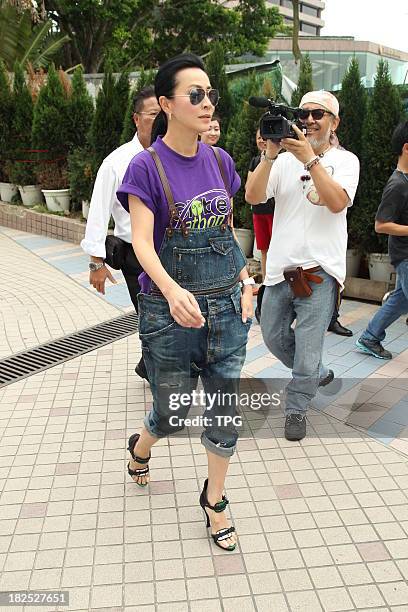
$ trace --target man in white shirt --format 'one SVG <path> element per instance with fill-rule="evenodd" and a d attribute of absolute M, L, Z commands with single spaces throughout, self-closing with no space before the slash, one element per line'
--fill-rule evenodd
<path fill-rule="evenodd" d="M 116 283 L 110 271 L 105 265 L 104 260 L 106 256 L 105 243 L 110 217 L 114 219 L 114 235 L 122 239 L 127 244 L 125 263 L 121 269 L 125 279 L 133 305 L 137 312 L 137 295 L 140 290 L 138 279 L 142 269 L 135 255 L 131 242 L 131 230 L 130 215 L 121 205 L 116 196 L 116 192 L 122 182 L 123 177 L 132 158 L 138 153 L 150 145 L 151 131 L 154 120 L 160 110 L 155 96 L 153 87 L 149 86 L 143 89 L 135 95 L 133 106 L 133 118 L 136 128 L 136 134 L 131 141 L 122 145 L 105 158 L 98 171 L 94 185 L 86 227 L 85 236 L 81 243 L 81 247 L 90 257 L 90 284 L 94 286 L 97 291 L 104 294 L 106 279 Z M 140 373 L 144 374 L 143 367 Z"/>
<path fill-rule="evenodd" d="M 277 143 L 268 139 L 266 153 L 246 184 L 246 199 L 252 206 L 271 197 L 275 198 L 274 228 L 267 258 L 265 286 L 261 312 L 261 327 L 264 340 L 270 350 L 284 365 L 292 370 L 292 379 L 286 387 L 285 424 L 285 437 L 289 440 L 301 440 L 306 434 L 306 412 L 319 387 L 331 383 L 334 373 L 322 364 L 322 356 L 324 337 L 333 312 L 334 305 L 345 278 L 347 235 L 346 210 L 352 203 L 358 185 L 359 171 L 359 159 L 350 152 L 333 147 L 330 142 L 339 123 L 339 103 L 329 91 L 308 92 L 300 102 L 300 119 L 306 129 L 306 136 L 294 125 L 298 139 L 287 138 Z M 313 292 L 307 298 L 308 288 L 301 287 L 302 275 L 299 266 L 306 272 L 306 280 Z M 287 151 L 278 156 L 282 146 Z M 300 272 L 300 283 L 294 284 Z"/>

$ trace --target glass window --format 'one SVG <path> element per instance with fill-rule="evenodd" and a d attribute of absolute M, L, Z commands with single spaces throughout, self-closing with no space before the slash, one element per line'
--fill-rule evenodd
<path fill-rule="evenodd" d="M 305 14 L 310 15 L 315 17 L 319 17 L 319 10 L 306 4 L 302 3 L 300 6 L 300 12 L 304 13 Z"/>
<path fill-rule="evenodd" d="M 300 31 L 304 33 L 314 35 L 318 35 L 318 28 L 315 26 L 301 22 L 300 25 Z"/>

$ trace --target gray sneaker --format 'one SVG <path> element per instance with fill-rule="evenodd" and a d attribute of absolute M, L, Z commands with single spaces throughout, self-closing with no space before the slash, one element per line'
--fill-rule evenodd
<path fill-rule="evenodd" d="M 366 339 L 361 336 L 356 342 L 356 347 L 362 351 L 370 355 L 380 359 L 388 360 L 392 359 L 392 353 L 384 348 L 379 341 L 371 340 Z"/>
<path fill-rule="evenodd" d="M 303 439 L 306 435 L 306 419 L 305 415 L 295 413 L 287 416 L 285 422 L 285 438 L 290 441 L 297 441 Z"/>

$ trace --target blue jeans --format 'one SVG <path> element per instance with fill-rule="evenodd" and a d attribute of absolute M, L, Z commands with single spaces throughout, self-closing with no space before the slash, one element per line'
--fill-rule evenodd
<path fill-rule="evenodd" d="M 328 369 L 322 365 L 322 355 L 325 333 L 330 322 L 337 294 L 337 281 L 322 270 L 314 273 L 324 278 L 324 282 L 320 284 L 311 283 L 313 290 L 312 296 L 302 298 L 294 298 L 288 283 L 284 281 L 276 285 L 266 287 L 262 303 L 261 318 L 261 328 L 265 344 L 274 356 L 278 358 L 286 367 L 292 370 L 292 379 L 286 388 L 285 414 L 306 413 L 311 401 L 316 394 L 320 379 L 328 375 Z M 291 326 L 296 318 L 296 324 L 293 330 Z"/>
<path fill-rule="evenodd" d="M 396 288 L 389 296 L 387 300 L 379 309 L 369 323 L 361 338 L 367 340 L 383 341 L 386 335 L 385 330 L 402 315 L 408 314 L 408 259 L 402 261 L 396 266 L 397 276 Z"/>
<path fill-rule="evenodd" d="M 153 407 L 143 423 L 151 435 L 161 437 L 182 430 L 191 405 L 188 399 L 201 377 L 205 393 L 216 399 L 210 410 L 206 410 L 203 416 L 204 431 L 201 437 L 202 444 L 212 453 L 229 458 L 234 452 L 238 436 L 234 420 L 236 414 L 239 379 L 246 354 L 247 337 L 251 322 L 242 323 L 241 304 L 241 289 L 237 286 L 223 293 L 195 297 L 206 322 L 201 329 L 181 327 L 172 317 L 166 300 L 147 294 L 139 293 L 139 334 L 153 398 Z M 182 394 L 186 399 L 181 405 L 177 400 Z"/>

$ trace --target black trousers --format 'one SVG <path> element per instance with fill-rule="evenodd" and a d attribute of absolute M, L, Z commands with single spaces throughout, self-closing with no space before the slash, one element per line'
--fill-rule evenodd
<path fill-rule="evenodd" d="M 127 250 L 124 264 L 121 269 L 127 285 L 131 300 L 137 313 L 138 311 L 137 295 L 140 291 L 140 286 L 138 280 L 138 276 L 142 273 L 143 269 L 137 259 L 131 244 L 127 243 Z"/>
<path fill-rule="evenodd" d="M 331 320 L 330 322 L 330 326 L 334 325 L 334 323 L 338 320 L 339 316 L 339 310 L 341 302 L 342 296 L 341 298 L 341 293 L 339 293 L 338 299 L 335 300 L 335 302 Z"/>

